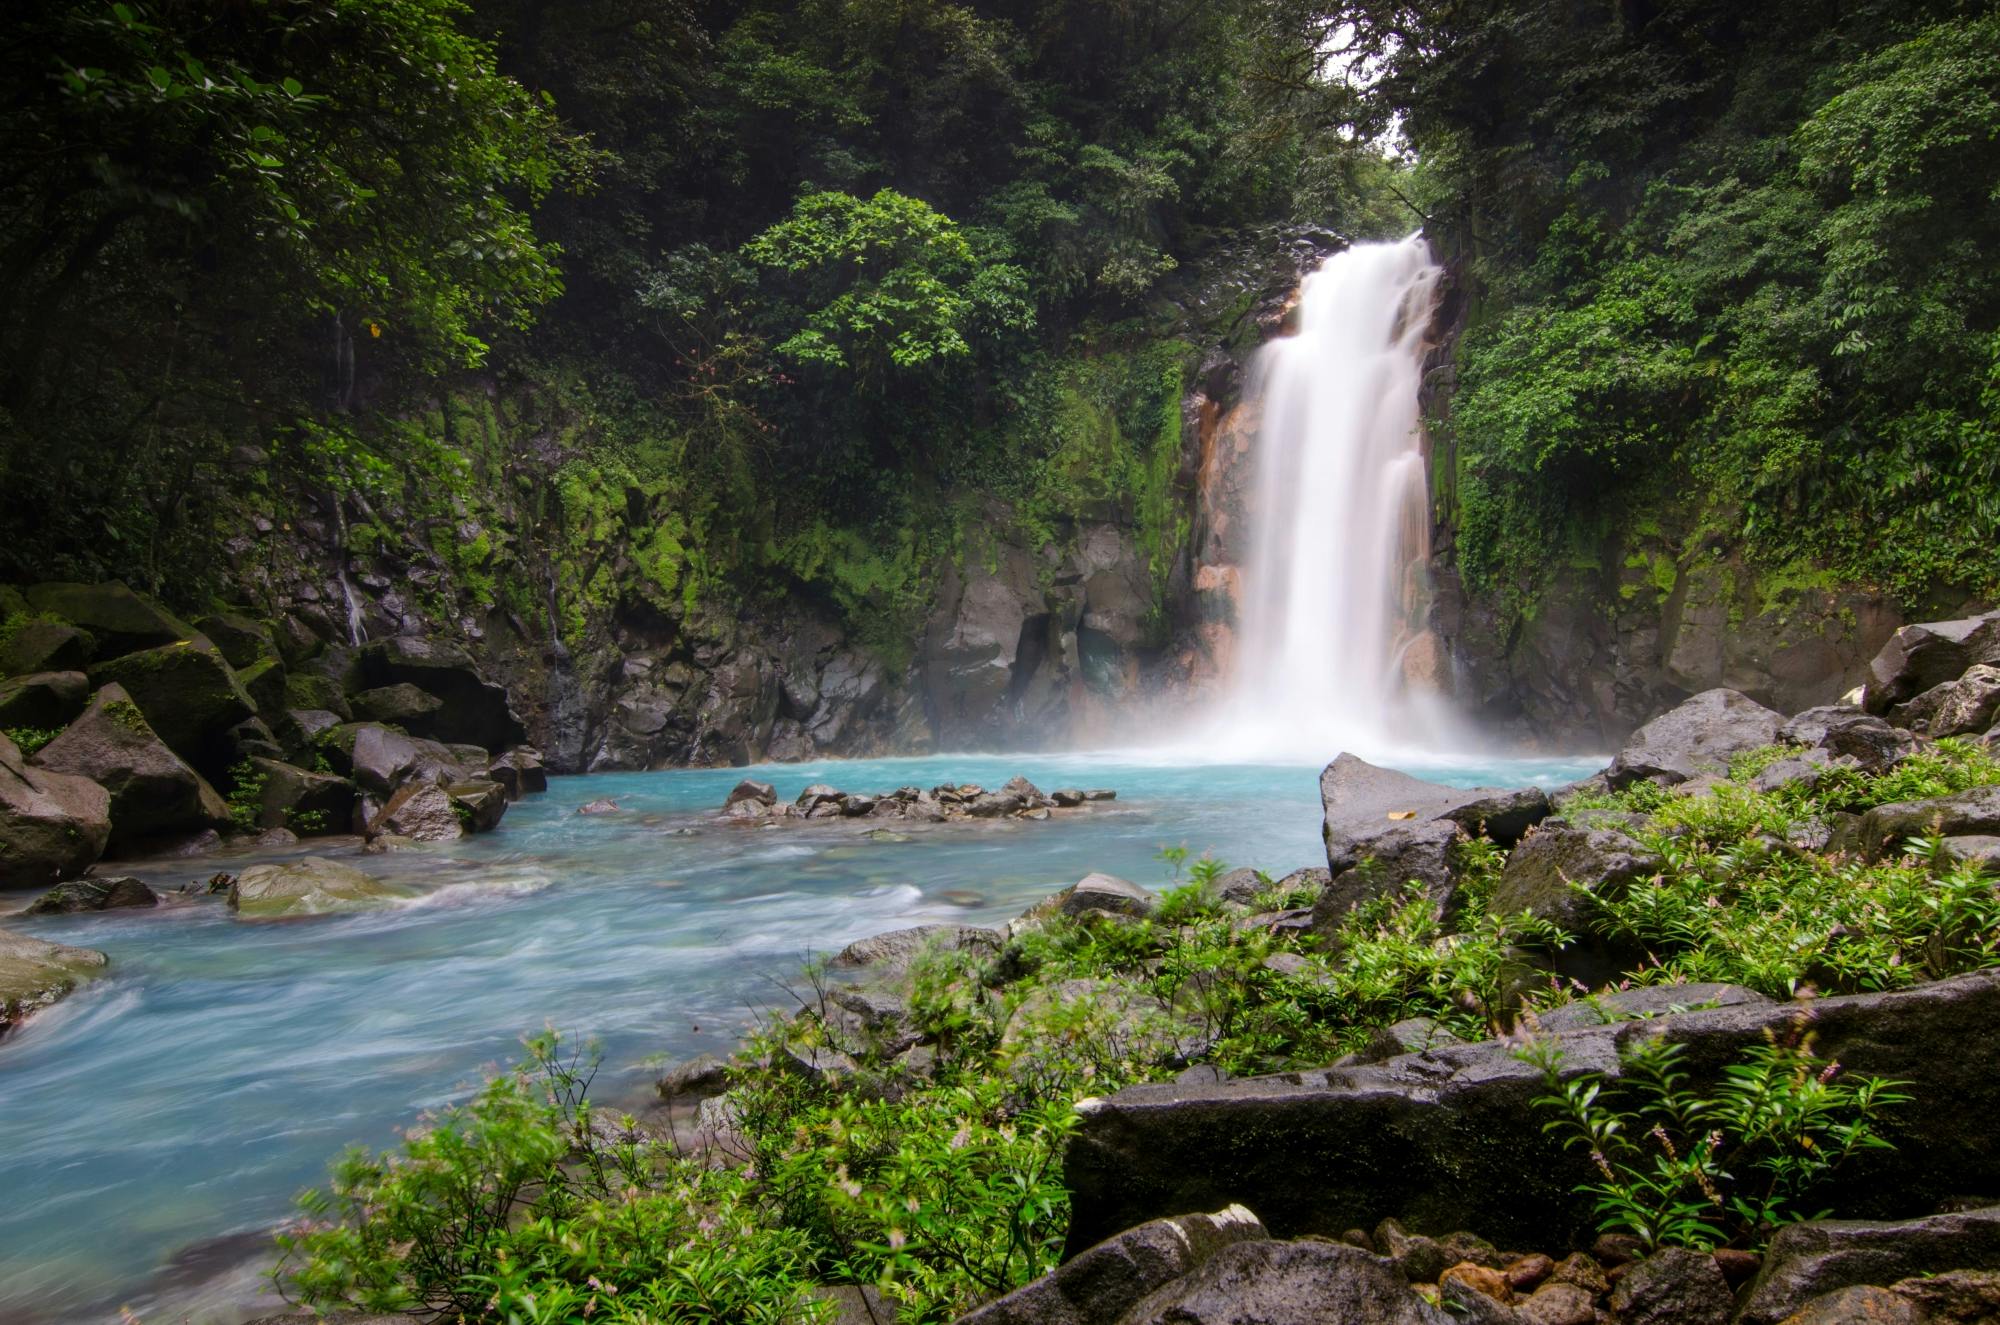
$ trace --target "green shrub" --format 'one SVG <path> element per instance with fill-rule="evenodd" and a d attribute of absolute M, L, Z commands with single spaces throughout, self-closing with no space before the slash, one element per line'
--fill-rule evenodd
<path fill-rule="evenodd" d="M 1891 1080 L 1841 1076 L 1838 1064 L 1822 1063 L 1811 1054 L 1804 1014 L 1788 1037 L 1753 1046 L 1706 1093 L 1697 1087 L 1682 1064 L 1685 1046 L 1660 1037 L 1639 1038 L 1620 1048 L 1622 1072 L 1615 1084 L 1594 1073 L 1561 1080 L 1562 1049 L 1551 1041 L 1530 1042 L 1519 1055 L 1543 1070 L 1546 1090 L 1534 1103 L 1556 1114 L 1543 1130 L 1563 1136 L 1565 1148 L 1585 1148 L 1600 1179 L 1577 1189 L 1593 1195 L 1601 1231 L 1636 1235 L 1648 1251 L 1667 1245 L 1710 1249 L 1723 1245 L 1759 1246 L 1782 1224 L 1829 1214 L 1804 1204 L 1849 1158 L 1864 1150 L 1893 1148 L 1875 1128 L 1886 1109 L 1908 1101 Z"/>
<path fill-rule="evenodd" d="M 5 729 L 4 734 L 19 750 L 23 757 L 32 757 L 61 734 L 62 728 L 50 728 L 17 727 Z"/>

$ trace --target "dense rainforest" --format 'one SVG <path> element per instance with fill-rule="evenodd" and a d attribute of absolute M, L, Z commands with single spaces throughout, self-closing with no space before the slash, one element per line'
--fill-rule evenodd
<path fill-rule="evenodd" d="M 1148 648 L 1159 649 L 1182 617 L 1191 495 L 1178 407 L 1218 326 L 1190 316 L 1185 274 L 1236 260 L 1232 241 L 1304 223 L 1353 240 L 1424 228 L 1453 275 L 1440 333 L 1453 363 L 1431 400 L 1441 554 L 1505 639 L 1581 566 L 1605 565 L 1625 599 L 1701 591 L 1763 605 L 1801 586 L 1859 586 L 1913 610 L 1993 590 L 1999 290 L 1990 269 L 2000 77 L 1993 16 L 1972 4 L 1477 3 L 718 3 L 40 3 L 7 16 L 0 209 L 11 314 L 0 329 L 0 577 L 124 580 L 192 610 L 218 600 L 283 610 L 253 568 L 302 520 L 341 563 L 384 562 L 426 629 L 455 631 L 491 612 L 580 650 L 619 603 L 681 610 L 817 600 L 891 668 L 908 659 L 943 566 L 998 518 L 1025 545 L 1060 543 L 1093 516 L 1122 520 L 1150 568 Z"/>

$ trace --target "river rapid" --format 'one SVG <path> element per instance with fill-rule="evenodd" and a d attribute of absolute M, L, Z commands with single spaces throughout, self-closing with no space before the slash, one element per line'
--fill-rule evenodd
<path fill-rule="evenodd" d="M 147 1322 L 231 1322 L 255 1313 L 271 1230 L 347 1144 L 388 1145 L 422 1112 L 466 1097 L 487 1072 L 516 1058 L 520 1034 L 546 1025 L 603 1043 L 599 1098 L 641 1104 L 651 1079 L 647 1056 L 727 1053 L 763 1010 L 791 1006 L 785 983 L 810 958 L 872 933 L 928 922 L 997 924 L 1094 869 L 1160 888 L 1170 880 L 1158 852 L 1173 845 L 1274 874 L 1322 863 L 1315 766 L 1211 766 L 1096 753 L 1070 756 L 953 756 L 552 779 L 550 792 L 514 805 L 498 831 L 446 846 L 361 858 L 353 840 L 105 868 L 166 888 L 286 855 L 328 854 L 424 889 L 419 901 L 386 912 L 258 925 L 235 921 L 218 896 L 110 915 L 5 921 L 12 929 L 108 952 L 110 972 L 0 1045 L 0 1319 L 18 1325 L 114 1320 L 123 1305 Z M 713 812 L 742 776 L 771 780 L 785 799 L 820 780 L 853 792 L 971 780 L 993 787 L 1018 773 L 1042 786 L 1114 787 L 1116 803 L 1055 820 L 909 827 L 893 821 L 813 821 L 760 829 L 720 823 Z M 1556 785 L 1586 774 L 1601 760 L 1403 760 L 1397 766 L 1440 782 Z M 579 805 L 616 797 L 619 814 L 578 816 Z M 910 840 L 872 840 L 867 831 L 886 826 Z"/>

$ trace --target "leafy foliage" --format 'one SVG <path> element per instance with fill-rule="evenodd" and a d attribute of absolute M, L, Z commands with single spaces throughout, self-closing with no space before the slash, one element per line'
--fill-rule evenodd
<path fill-rule="evenodd" d="M 1543 1129 L 1563 1136 L 1565 1146 L 1586 1148 L 1602 1180 L 1581 1189 L 1595 1196 L 1602 1231 L 1634 1234 L 1648 1251 L 1667 1245 L 1707 1250 L 1730 1242 L 1760 1246 L 1779 1226 L 1825 1215 L 1803 1202 L 1859 1151 L 1894 1149 L 1877 1128 L 1883 1113 L 1909 1100 L 1891 1080 L 1841 1075 L 1838 1063 L 1822 1063 L 1812 1055 L 1804 1015 L 1789 1037 L 1751 1046 L 1708 1091 L 1699 1087 L 1684 1064 L 1686 1046 L 1661 1036 L 1635 1038 L 1620 1047 L 1621 1070 L 1615 1085 L 1592 1073 L 1562 1079 L 1562 1049 L 1552 1041 L 1531 1042 L 1519 1054 L 1542 1069 L 1546 1090 L 1534 1103 L 1556 1114 Z"/>

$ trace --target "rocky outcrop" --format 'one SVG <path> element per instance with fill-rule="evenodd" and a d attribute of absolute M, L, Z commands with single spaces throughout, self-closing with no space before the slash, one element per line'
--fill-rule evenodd
<path fill-rule="evenodd" d="M 30 765 L 5 733 L 0 731 L 0 888 L 44 887 L 82 872 L 103 854 L 111 834 L 110 793 L 90 780 Z"/>
<path fill-rule="evenodd" d="M 358 653 L 357 666 L 363 695 L 374 694 L 383 705 L 391 702 L 380 693 L 388 689 L 404 717 L 395 719 L 413 734 L 444 742 L 475 745 L 494 751 L 525 742 L 525 728 L 512 710 L 506 688 L 487 679 L 464 648 L 442 641 L 400 636 L 367 646 Z M 422 703 L 424 695 L 436 700 L 435 706 Z"/>
<path fill-rule="evenodd" d="M 1368 898 L 1400 890 L 1407 883 L 1416 881 L 1447 916 L 1458 911 L 1457 882 L 1461 871 L 1456 846 L 1462 835 L 1483 832 L 1502 845 L 1511 845 L 1551 811 L 1546 794 L 1539 789 L 1453 788 L 1423 781 L 1342 753 L 1321 774 L 1322 829 L 1330 878 L 1314 907 L 1314 928 L 1330 936 L 1348 912 Z"/>
<path fill-rule="evenodd" d="M 289 828 L 302 834 L 346 832 L 352 825 L 357 795 L 356 786 L 349 780 L 266 758 L 254 758 L 249 761 L 254 776 L 261 780 L 258 803 L 258 826 L 262 828 Z"/>
<path fill-rule="evenodd" d="M 205 779 L 155 734 L 144 715 L 119 685 L 108 684 L 96 692 L 84 713 L 31 760 L 38 768 L 93 781 L 110 793 L 111 847 L 128 849 L 153 838 L 224 827 L 231 823 L 228 806 Z"/>
<path fill-rule="evenodd" d="M 1511 916 L 1525 912 L 1574 933 L 1581 931 L 1593 896 L 1618 896 L 1624 888 L 1661 870 L 1662 858 L 1620 828 L 1553 819 L 1542 822 L 1509 854 L 1488 907 L 1494 915 Z"/>
<path fill-rule="evenodd" d="M 358 869 L 319 857 L 307 857 L 295 861 L 254 866 L 241 871 L 230 886 L 227 897 L 229 907 L 243 921 L 261 921 L 378 909 L 415 895 L 412 890 L 376 878 Z"/>
<path fill-rule="evenodd" d="M 2000 613 L 1981 616 L 1909 625 L 1897 630 L 1870 662 L 1862 704 L 1871 713 L 1882 714 L 1936 686 L 1960 678 L 1971 666 L 2000 664 Z"/>
<path fill-rule="evenodd" d="M 0 645 L 0 677 L 51 671 L 84 671 L 96 651 L 96 642 L 88 632 L 67 624 L 47 621 L 29 621 L 22 625 Z"/>
<path fill-rule="evenodd" d="M 90 949 L 74 947 L 0 930 L 0 1037 L 21 1024 L 25 1019 L 63 998 L 83 982 L 97 976 L 107 964 L 106 954 Z"/>
<path fill-rule="evenodd" d="M 978 927 L 951 925 L 926 925 L 886 933 L 859 940 L 846 946 L 832 960 L 835 969 L 864 970 L 877 977 L 901 975 L 922 952 L 969 950 L 997 954 L 1005 940 L 1000 931 Z"/>
<path fill-rule="evenodd" d="M 1250 1201 L 1278 1234 L 1337 1233 L 1394 1214 L 1421 1226 L 1478 1229 L 1503 1244 L 1527 1246 L 1574 1240 L 1591 1222 L 1589 1203 L 1576 1189 L 1592 1180 L 1587 1159 L 1543 1133 L 1532 1099 L 1543 1090 L 1539 1074 L 1502 1043 L 1443 1047 L 1386 1062 L 1208 1084 L 1140 1086 L 1084 1103 L 1065 1166 L 1073 1197 L 1072 1248 L 1086 1246 L 1115 1230 L 1173 1211 Z M 2000 973 L 1984 972 L 1896 993 L 1831 997 L 1810 1005 L 1816 1052 L 1853 1072 L 1901 1079 L 1915 1099 L 1952 1099 L 1950 1110 L 1912 1111 L 1898 1120 L 1897 1153 L 1870 1157 L 1844 1173 L 1827 1200 L 1859 1214 L 1904 1215 L 1962 1191 L 2000 1186 L 2000 1162 L 1986 1141 L 1984 1120 L 2000 1102 L 2000 1084 L 1986 1064 L 2000 1046 Z M 1564 1072 L 1619 1074 L 1618 1043 L 1627 1036 L 1664 1034 L 1687 1045 L 1686 1064 L 1696 1081 L 1711 1079 L 1745 1047 L 1788 1028 L 1798 1013 L 1789 1006 L 1749 1003 L 1550 1033 L 1564 1051 Z"/>
<path fill-rule="evenodd" d="M 1702 692 L 1638 728 L 1604 773 L 1613 790 L 1645 779 L 1672 786 L 1702 775 L 1725 775 L 1733 756 L 1776 744 L 1784 717 L 1735 690 L 1717 689 Z"/>

